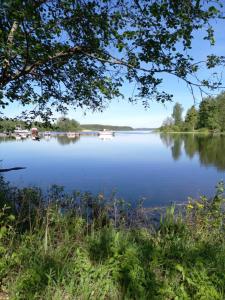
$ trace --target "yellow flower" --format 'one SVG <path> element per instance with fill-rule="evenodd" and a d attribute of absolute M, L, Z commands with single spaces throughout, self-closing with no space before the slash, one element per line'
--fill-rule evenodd
<path fill-rule="evenodd" d="M 192 204 L 189 203 L 187 206 L 188 209 L 193 209 L 194 208 Z"/>
<path fill-rule="evenodd" d="M 203 208 L 204 206 L 204 205 L 197 202 L 196 205 L 197 203 L 198 208 Z"/>

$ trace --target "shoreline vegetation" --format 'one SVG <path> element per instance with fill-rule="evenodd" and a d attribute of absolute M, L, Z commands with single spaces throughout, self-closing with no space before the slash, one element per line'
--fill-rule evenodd
<path fill-rule="evenodd" d="M 52 186 L 48 193 L 44 195 L 40 188 L 26 188 L 20 189 L 12 187 L 0 176 L 0 200 L 1 204 L 0 217 L 0 293 L 2 299 L 110 299 L 225 299 L 225 246 L 224 223 L 224 205 L 225 201 L 224 186 L 222 182 L 217 185 L 216 194 L 211 200 L 203 196 L 198 199 L 190 199 L 182 208 L 173 206 L 167 208 L 156 222 L 154 216 L 146 212 L 141 204 L 133 208 L 127 202 L 114 198 L 107 200 L 102 193 L 95 196 L 89 193 L 74 193 L 69 195 L 65 193 L 63 188 L 58 186 Z"/>
<path fill-rule="evenodd" d="M 37 128 L 40 132 L 45 131 L 71 132 L 86 131 L 102 131 L 103 129 L 117 131 L 131 131 L 135 129 L 134 128 L 129 126 L 116 126 L 112 125 L 92 124 L 81 124 L 75 120 L 74 119 L 64 118 L 59 118 L 55 123 L 51 123 L 45 124 L 40 122 L 36 122 L 29 124 L 24 121 L 12 119 L 0 119 L 0 133 L 9 133 L 7 134 L 13 133 L 16 127 L 18 126 L 22 128 L 23 129 L 30 129 L 33 127 L 37 127 Z M 134 130 L 139 130 L 140 129 L 136 129 Z"/>
<path fill-rule="evenodd" d="M 188 109 L 184 119 L 184 121 L 182 117 L 183 107 L 178 103 L 174 104 L 172 115 L 165 120 L 162 125 L 159 129 L 159 131 L 164 132 L 169 132 L 176 133 L 174 132 L 183 133 L 217 133 L 225 133 L 225 93 L 223 92 L 215 97 L 208 97 L 204 99 L 200 104 L 198 109 L 194 106 Z"/>

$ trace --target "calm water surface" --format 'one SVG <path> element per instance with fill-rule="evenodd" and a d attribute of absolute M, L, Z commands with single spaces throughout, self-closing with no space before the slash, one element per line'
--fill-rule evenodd
<path fill-rule="evenodd" d="M 26 170 L 4 173 L 5 178 L 17 186 L 29 186 L 38 185 L 45 189 L 54 184 L 63 185 L 69 191 L 75 190 L 88 191 L 95 193 L 102 192 L 109 194 L 116 191 L 117 195 L 133 202 L 144 197 L 146 206 L 161 205 L 166 205 L 172 202 L 184 202 L 188 196 L 197 196 L 201 194 L 212 195 L 216 184 L 219 180 L 225 180 L 225 136 L 186 135 L 176 134 L 140 133 L 118 133 L 112 139 L 102 140 L 98 137 L 84 136 L 74 139 L 70 139 L 65 136 L 60 136 L 43 139 L 39 142 L 33 141 L 29 139 L 21 141 L 11 140 L 0 140 L 0 151 L 1 167 L 25 166 Z"/>

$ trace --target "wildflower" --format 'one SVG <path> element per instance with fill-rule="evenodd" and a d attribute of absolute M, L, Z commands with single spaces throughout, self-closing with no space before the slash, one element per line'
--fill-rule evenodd
<path fill-rule="evenodd" d="M 194 208 L 192 204 L 190 202 L 187 206 L 188 209 L 193 209 Z"/>
<path fill-rule="evenodd" d="M 198 208 L 203 208 L 205 206 L 202 204 L 197 202 L 196 205 L 197 203 Z"/>

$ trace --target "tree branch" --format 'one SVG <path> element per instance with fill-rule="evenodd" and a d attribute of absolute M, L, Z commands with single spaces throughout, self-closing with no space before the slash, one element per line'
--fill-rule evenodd
<path fill-rule="evenodd" d="M 188 85 L 192 85 L 198 87 L 204 87 L 204 84 L 200 83 L 193 82 L 184 77 L 179 76 L 174 69 L 149 69 L 138 66 L 133 65 L 129 63 L 122 59 L 119 59 L 113 56 L 108 54 L 110 58 L 105 58 L 98 56 L 85 48 L 81 46 L 75 46 L 67 50 L 58 52 L 51 56 L 50 55 L 46 58 L 42 60 L 39 60 L 32 64 L 27 66 L 21 70 L 18 71 L 11 76 L 4 82 L 2 86 L 6 85 L 11 81 L 15 80 L 24 75 L 29 74 L 35 75 L 35 71 L 38 67 L 43 65 L 49 62 L 66 57 L 71 57 L 76 54 L 82 54 L 86 56 L 96 60 L 103 63 L 107 63 L 111 65 L 118 65 L 122 66 L 139 71 L 142 71 L 146 73 L 162 73 L 164 72 L 175 76 L 185 81 Z M 216 88 L 213 86 L 209 85 L 208 88 Z M 224 87 L 219 86 L 223 89 Z"/>
<path fill-rule="evenodd" d="M 7 50 L 7 55 L 5 59 L 3 61 L 3 77 L 6 76 L 8 68 L 9 68 L 10 64 L 10 58 L 11 58 L 13 42 L 15 33 L 18 28 L 19 24 L 19 22 L 18 21 L 14 21 L 13 23 L 7 39 L 7 46 L 6 44 Z"/>

